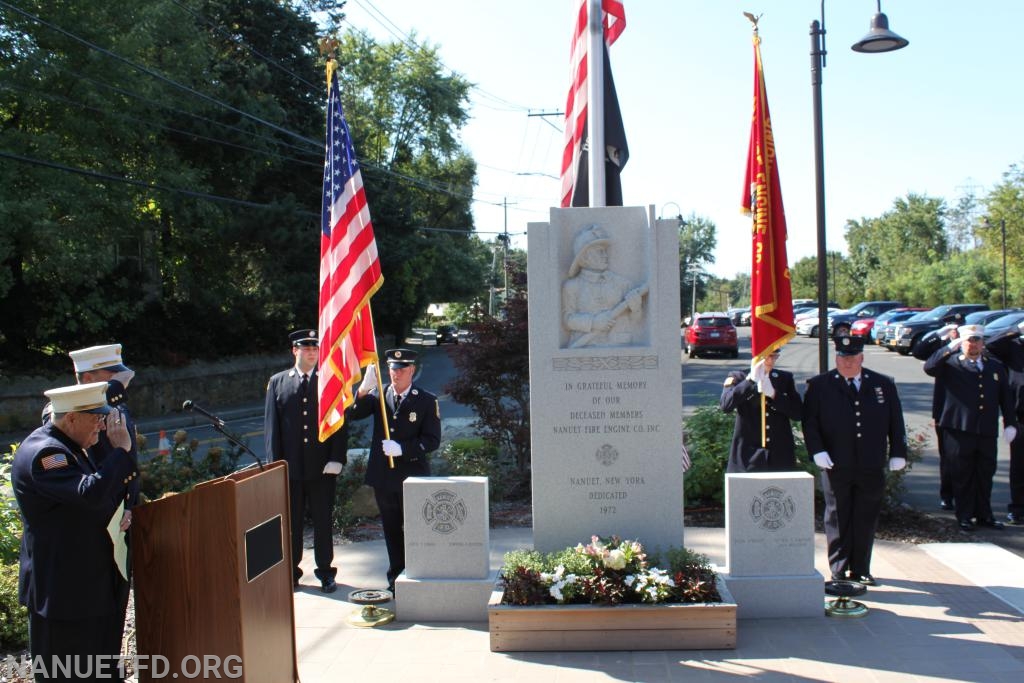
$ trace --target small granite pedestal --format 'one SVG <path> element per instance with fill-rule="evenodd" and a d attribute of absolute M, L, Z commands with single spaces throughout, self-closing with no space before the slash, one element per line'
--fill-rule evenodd
<path fill-rule="evenodd" d="M 824 578 L 814 567 L 814 480 L 810 474 L 803 472 L 726 474 L 726 528 L 727 562 L 723 577 L 737 604 L 737 617 L 744 618 L 823 616 Z"/>
<path fill-rule="evenodd" d="M 487 604 L 499 572 L 490 570 L 488 483 L 487 477 L 410 477 L 404 481 L 404 501 L 406 569 L 396 580 L 396 620 L 401 621 L 487 621 Z"/>

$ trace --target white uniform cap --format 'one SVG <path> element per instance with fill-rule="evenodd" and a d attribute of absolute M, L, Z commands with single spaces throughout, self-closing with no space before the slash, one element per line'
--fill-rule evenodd
<path fill-rule="evenodd" d="M 958 335 L 960 338 L 965 340 L 971 337 L 979 337 L 984 338 L 984 327 L 981 325 L 970 324 L 972 325 L 963 325 L 957 328 Z"/>
<path fill-rule="evenodd" d="M 81 373 L 96 370 L 109 370 L 115 372 L 123 371 L 128 369 L 122 362 L 121 352 L 122 348 L 120 344 L 111 344 L 91 347 L 70 352 L 70 356 L 74 364 L 75 373 Z"/>
<path fill-rule="evenodd" d="M 94 382 L 85 384 L 57 388 L 49 390 L 43 393 L 51 400 L 54 414 L 61 414 L 73 412 L 98 413 L 107 414 L 111 409 L 106 400 L 107 382 Z"/>

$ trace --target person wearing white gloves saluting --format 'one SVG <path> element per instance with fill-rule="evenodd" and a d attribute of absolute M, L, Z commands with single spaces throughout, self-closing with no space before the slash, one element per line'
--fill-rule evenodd
<path fill-rule="evenodd" d="M 886 467 L 896 472 L 906 466 L 906 433 L 901 404 L 895 383 L 891 378 L 863 368 L 863 341 L 855 337 L 835 338 L 835 369 L 809 379 L 803 407 L 803 431 L 808 452 L 821 470 L 822 487 L 825 500 L 824 522 L 832 580 L 853 580 L 869 586 L 877 585 L 870 568 L 875 530 L 884 495 Z"/>
<path fill-rule="evenodd" d="M 736 418 L 726 473 L 782 471 L 796 470 L 794 443 L 791 420 L 799 420 L 801 416 L 801 398 L 796 389 L 792 373 L 775 368 L 775 364 L 780 354 L 779 349 L 762 359 L 753 361 L 750 373 L 746 374 L 742 371 L 733 371 L 725 378 L 719 406 L 724 413 L 736 412 Z M 765 395 L 764 424 L 764 441 L 762 446 L 762 411 L 760 398 Z"/>
<path fill-rule="evenodd" d="M 364 483 L 373 487 L 381 518 L 389 560 L 387 575 L 388 589 L 393 591 L 395 581 L 405 568 L 403 490 L 402 483 L 408 476 L 431 476 L 428 455 L 440 446 L 441 426 L 437 396 L 412 383 L 416 368 L 417 352 L 409 349 L 392 349 L 385 352 L 391 383 L 385 390 L 384 398 L 389 434 L 385 434 L 381 411 L 378 383 L 374 366 L 368 366 L 354 403 L 346 413 L 352 419 L 374 418 L 373 435 Z"/>
<path fill-rule="evenodd" d="M 945 396 L 939 422 L 943 430 L 944 449 L 952 464 L 956 516 L 961 530 L 971 533 L 977 524 L 999 530 L 1004 525 L 995 519 L 991 507 L 992 476 L 996 473 L 1000 410 L 1003 418 L 1002 436 L 1007 443 L 1012 443 L 1017 434 L 1017 421 L 1014 398 L 1007 369 L 1002 362 L 984 352 L 984 328 L 979 325 L 963 325 L 958 328 L 958 337 L 936 350 L 924 364 L 924 371 L 944 384 Z"/>

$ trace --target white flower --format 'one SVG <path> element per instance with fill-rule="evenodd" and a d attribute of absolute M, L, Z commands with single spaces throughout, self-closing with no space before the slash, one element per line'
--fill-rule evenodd
<path fill-rule="evenodd" d="M 625 568 L 626 564 L 626 557 L 624 552 L 619 549 L 613 549 L 604 558 L 604 564 L 607 568 L 619 570 Z"/>

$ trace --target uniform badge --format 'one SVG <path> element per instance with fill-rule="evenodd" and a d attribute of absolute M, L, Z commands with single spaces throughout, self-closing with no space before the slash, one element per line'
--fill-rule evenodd
<path fill-rule="evenodd" d="M 882 387 L 875 386 L 874 390 L 875 390 L 876 399 L 879 404 L 884 404 L 885 402 L 884 393 Z"/>
<path fill-rule="evenodd" d="M 408 418 L 410 422 L 416 422 L 417 420 L 417 414 L 414 412 L 410 412 Z"/>
<path fill-rule="evenodd" d="M 418 395 L 418 390 L 414 389 L 412 389 L 412 395 Z"/>
<path fill-rule="evenodd" d="M 999 374 L 996 372 L 994 372 L 993 375 L 993 380 L 998 383 L 999 381 Z"/>

